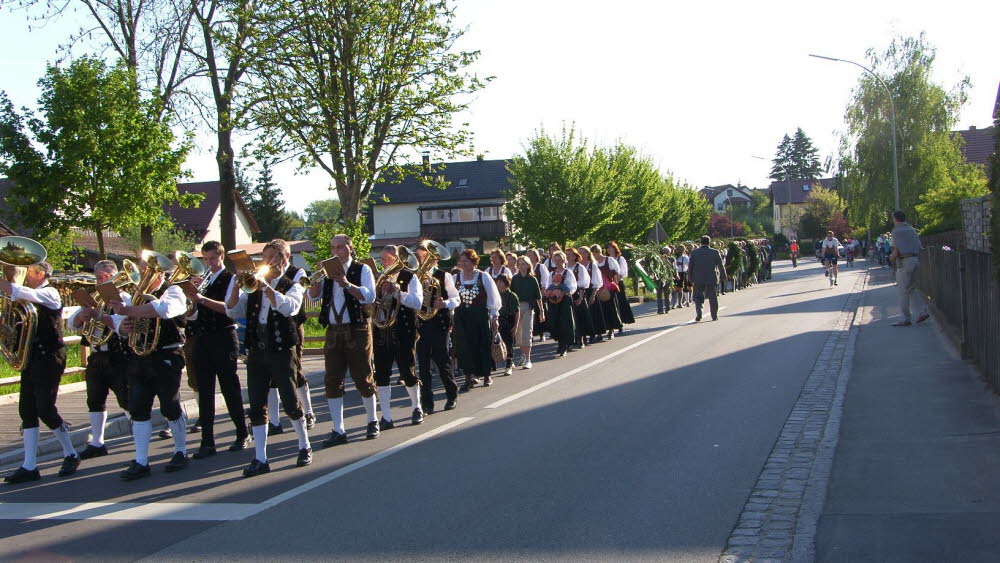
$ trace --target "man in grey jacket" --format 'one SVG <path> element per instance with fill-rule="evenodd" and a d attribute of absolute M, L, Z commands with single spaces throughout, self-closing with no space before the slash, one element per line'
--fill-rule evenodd
<path fill-rule="evenodd" d="M 724 285 L 726 281 L 726 271 L 720 254 L 717 250 L 710 247 L 711 239 L 707 235 L 700 238 L 701 246 L 690 253 L 689 277 L 694 287 L 694 300 L 696 308 L 696 321 L 700 321 L 702 317 L 702 306 L 706 296 L 709 301 L 712 320 L 718 320 L 718 303 L 717 288 L 720 282 Z"/>
<path fill-rule="evenodd" d="M 912 325 L 910 305 L 911 301 L 916 304 L 919 314 L 915 323 L 922 323 L 929 318 L 926 306 L 917 294 L 916 279 L 916 273 L 919 266 L 919 254 L 922 248 L 918 233 L 912 226 L 907 223 L 904 212 L 898 210 L 893 213 L 893 217 L 895 226 L 892 232 L 892 258 L 897 265 L 896 278 L 902 316 L 901 320 L 892 325 L 902 327 Z"/>

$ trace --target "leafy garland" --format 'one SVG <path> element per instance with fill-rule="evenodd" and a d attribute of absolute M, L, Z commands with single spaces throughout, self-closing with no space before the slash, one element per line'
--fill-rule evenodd
<path fill-rule="evenodd" d="M 727 275 L 730 279 L 737 279 L 743 267 L 742 258 L 742 253 L 740 248 L 735 240 L 729 242 L 727 249 L 725 267 Z"/>
<path fill-rule="evenodd" d="M 647 274 L 654 281 L 662 284 L 666 284 L 673 279 L 673 265 L 663 259 L 661 253 L 661 247 L 654 244 L 643 244 L 645 245 L 634 246 L 631 250 L 633 260 L 641 263 Z"/>
<path fill-rule="evenodd" d="M 760 270 L 761 263 L 758 246 L 746 241 L 746 247 L 748 258 L 748 267 L 747 269 L 748 279 L 752 281 Z"/>

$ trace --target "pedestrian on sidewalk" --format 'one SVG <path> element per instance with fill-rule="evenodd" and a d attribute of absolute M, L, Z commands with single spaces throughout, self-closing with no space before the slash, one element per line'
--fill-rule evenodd
<path fill-rule="evenodd" d="M 922 248 L 919 236 L 914 228 L 906 222 L 904 212 L 898 210 L 893 213 L 894 227 L 891 238 L 892 242 L 892 248 L 891 255 L 897 267 L 896 272 L 896 278 L 902 316 L 902 320 L 893 324 L 893 326 L 908 326 L 912 325 L 910 305 L 911 297 L 920 313 L 916 319 L 917 324 L 926 321 L 929 317 L 925 303 L 915 294 L 916 288 L 916 273 L 919 266 L 919 254 Z"/>
<path fill-rule="evenodd" d="M 701 246 L 690 253 L 689 275 L 694 288 L 694 301 L 696 309 L 696 321 L 701 321 L 704 301 L 708 297 L 712 320 L 718 320 L 718 297 L 716 291 L 717 287 L 720 283 L 725 287 L 726 279 L 726 270 L 719 251 L 710 247 L 711 239 L 706 235 L 701 237 Z"/>

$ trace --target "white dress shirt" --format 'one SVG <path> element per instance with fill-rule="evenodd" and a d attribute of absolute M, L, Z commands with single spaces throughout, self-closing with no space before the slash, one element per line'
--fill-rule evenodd
<path fill-rule="evenodd" d="M 171 319 L 185 314 L 187 309 L 187 299 L 179 285 L 170 285 L 160 298 L 146 302 L 151 305 L 159 318 L 165 320 Z M 121 334 L 121 324 L 127 317 L 123 315 L 112 315 L 112 320 L 115 331 L 120 335 L 127 336 Z M 180 347 L 180 342 L 178 344 L 163 348 L 170 349 Z"/>
<path fill-rule="evenodd" d="M 38 287 L 33 289 L 22 285 L 14 284 L 11 285 L 11 300 L 21 300 L 45 307 L 46 309 L 56 310 L 62 307 L 62 302 L 61 297 L 57 289 L 49 285 L 47 279 Z"/>
<path fill-rule="evenodd" d="M 576 280 L 578 289 L 585 289 L 590 287 L 591 280 L 588 272 L 588 268 L 577 262 L 572 268 L 569 268 L 573 273 Z"/>
<path fill-rule="evenodd" d="M 406 292 L 400 292 L 400 302 L 402 306 L 408 307 L 414 310 L 419 310 L 423 303 L 423 292 L 422 285 L 416 275 L 414 275 L 409 282 Z"/>
<path fill-rule="evenodd" d="M 603 276 L 600 270 L 597 266 L 595 262 L 591 261 L 588 265 L 590 280 L 590 288 L 595 289 L 600 289 L 603 285 Z"/>
<path fill-rule="evenodd" d="M 503 274 L 507 274 L 507 275 L 512 277 L 513 274 L 509 268 L 505 266 L 501 266 L 501 268 L 498 272 L 491 264 L 486 270 L 490 277 L 497 277 Z"/>
<path fill-rule="evenodd" d="M 447 297 L 443 297 L 443 301 L 447 309 L 452 310 L 456 308 L 460 305 L 461 301 L 453 276 L 446 273 L 444 277 L 445 281 L 444 286 L 444 293 Z M 432 273 L 437 271 L 436 267 Z"/>
<path fill-rule="evenodd" d="M 279 314 L 286 317 L 291 317 L 298 312 L 303 303 L 304 295 L 304 290 L 300 284 L 294 283 L 285 294 L 275 291 L 275 301 L 274 310 Z M 227 307 L 226 312 L 228 316 L 235 319 L 246 317 L 247 300 L 250 294 L 241 291 L 237 305 L 231 309 Z M 258 315 L 258 324 L 266 326 L 269 313 L 272 307 L 270 299 L 265 295 L 261 295 L 261 305 Z M 282 276 L 272 279 L 268 283 L 272 289 L 276 287 Z M 235 280 L 235 275 L 230 285 L 230 291 Z"/>
<path fill-rule="evenodd" d="M 76 307 L 76 309 L 66 321 L 68 326 L 75 331 L 80 331 L 83 327 L 82 322 L 79 327 L 76 324 L 77 317 L 84 308 L 85 307 Z M 131 295 L 120 291 L 119 295 L 122 301 L 126 305 L 130 305 L 131 301 Z M 108 345 L 105 344 L 98 347 L 96 346 L 91 346 L 92 349 L 100 351 L 108 351 Z M 96 320 L 96 322 L 100 322 L 100 320 Z"/>
<path fill-rule="evenodd" d="M 564 269 L 563 272 L 562 288 L 557 287 L 553 283 L 549 289 L 563 289 L 566 294 L 573 294 L 577 289 L 577 281 L 572 271 L 568 269 Z"/>
<path fill-rule="evenodd" d="M 624 256 L 619 256 L 616 260 L 619 266 L 620 278 L 624 279 L 628 277 L 628 264 Z"/>
<path fill-rule="evenodd" d="M 543 263 L 539 263 L 539 273 L 538 277 L 540 278 L 540 288 L 547 288 L 549 284 L 550 274 L 548 267 Z M 535 266 L 532 266 L 532 273 L 535 274 Z"/>
<path fill-rule="evenodd" d="M 345 307 L 345 289 L 339 284 L 326 277 L 323 282 L 323 288 L 316 300 L 321 299 L 327 283 L 333 283 L 333 298 L 329 313 L 329 324 L 334 325 L 338 324 L 335 313 Z M 372 272 L 370 268 L 367 264 L 361 264 L 361 285 L 359 286 L 362 296 L 361 304 L 369 304 L 373 302 L 375 297 L 375 280 Z M 343 324 L 350 324 L 351 320 L 350 311 L 345 308 L 343 316 Z M 353 262 L 353 256 L 344 265 L 345 272 L 349 269 Z"/>

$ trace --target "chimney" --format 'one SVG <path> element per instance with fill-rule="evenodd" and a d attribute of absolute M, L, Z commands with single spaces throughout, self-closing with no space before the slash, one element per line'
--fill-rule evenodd
<path fill-rule="evenodd" d="M 429 151 L 422 151 L 422 162 L 425 173 L 429 173 L 431 169 L 430 164 L 430 155 Z"/>
<path fill-rule="evenodd" d="M 977 130 L 977 127 L 973 125 L 974 126 L 970 126 L 969 130 L 972 131 Z"/>

